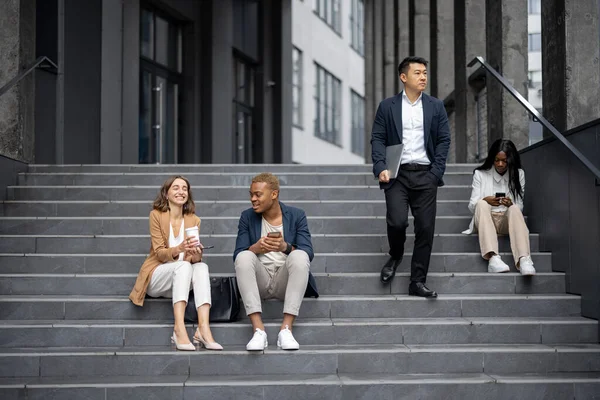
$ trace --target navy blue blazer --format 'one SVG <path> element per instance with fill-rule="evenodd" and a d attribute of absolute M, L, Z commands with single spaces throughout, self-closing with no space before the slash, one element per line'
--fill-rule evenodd
<path fill-rule="evenodd" d="M 308 255 L 311 262 L 314 257 L 314 253 L 313 249 L 305 212 L 299 208 L 288 206 L 279 201 L 282 213 L 284 236 L 285 241 L 292 244 L 296 249 L 305 251 Z M 234 262 L 239 253 L 248 249 L 261 238 L 262 214 L 257 213 L 251 208 L 243 211 L 239 219 L 238 230 L 233 258 Z M 309 270 L 309 279 L 306 292 L 304 297 L 319 297 L 315 280 Z"/>
<path fill-rule="evenodd" d="M 438 186 L 444 186 L 443 177 L 446 166 L 446 161 L 451 139 L 447 115 L 442 101 L 425 93 L 422 93 L 424 132 L 424 142 L 427 155 L 431 162 L 431 168 L 430 172 L 438 178 Z M 386 161 L 386 147 L 402 143 L 402 92 L 394 96 L 383 100 L 378 107 L 373 125 L 371 137 L 373 172 L 377 179 L 380 173 L 388 168 Z M 388 183 L 380 183 L 380 188 L 385 189 L 393 185 L 393 180 Z"/>

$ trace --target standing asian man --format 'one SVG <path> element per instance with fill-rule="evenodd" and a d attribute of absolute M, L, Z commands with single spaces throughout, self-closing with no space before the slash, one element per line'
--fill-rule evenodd
<path fill-rule="evenodd" d="M 381 280 L 385 283 L 391 282 L 403 258 L 409 206 L 414 217 L 415 235 L 409 290 L 410 295 L 432 298 L 437 297 L 437 293 L 426 286 L 426 280 L 433 243 L 436 215 L 437 188 L 442 185 L 450 142 L 450 134 L 447 115 L 442 101 L 423 92 L 427 86 L 427 61 L 419 57 L 407 57 L 398 66 L 399 77 L 404 86 L 404 90 L 396 96 L 383 100 L 378 107 L 373 125 L 371 140 L 372 150 L 373 172 L 385 194 L 387 212 L 386 217 L 390 259 L 386 262 L 381 271 Z M 401 143 L 404 145 L 401 160 L 401 165 L 397 177 L 391 179 L 386 157 L 386 147 Z"/>

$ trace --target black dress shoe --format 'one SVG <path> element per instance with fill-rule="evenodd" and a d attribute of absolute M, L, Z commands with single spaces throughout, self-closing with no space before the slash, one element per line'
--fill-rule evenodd
<path fill-rule="evenodd" d="M 437 295 L 438 296 L 436 292 L 426 287 L 424 283 L 420 282 L 411 282 L 409 286 L 409 295 L 431 298 L 437 298 Z"/>
<path fill-rule="evenodd" d="M 389 283 L 394 278 L 396 271 L 402 260 L 403 259 L 396 259 L 390 258 L 383 267 L 381 271 L 381 281 L 384 283 Z"/>

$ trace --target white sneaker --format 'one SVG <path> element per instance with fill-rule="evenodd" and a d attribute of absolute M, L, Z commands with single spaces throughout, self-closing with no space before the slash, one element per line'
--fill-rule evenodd
<path fill-rule="evenodd" d="M 521 257 L 519 263 L 519 269 L 521 274 L 525 276 L 529 276 L 537 274 L 536 273 L 536 271 L 533 265 L 533 262 L 530 256 L 524 256 L 526 257 Z"/>
<path fill-rule="evenodd" d="M 280 331 L 278 335 L 277 346 L 284 350 L 299 350 L 299 343 L 295 339 L 292 333 L 287 325 L 286 325 L 284 329 Z"/>
<path fill-rule="evenodd" d="M 268 347 L 267 335 L 266 332 L 258 328 L 257 328 L 252 338 L 248 343 L 246 347 L 247 351 L 262 351 Z"/>
<path fill-rule="evenodd" d="M 488 268 L 488 272 L 493 273 L 500 273 L 509 272 L 510 270 L 509 266 L 505 263 L 504 263 L 499 255 L 494 255 L 489 259 Z"/>

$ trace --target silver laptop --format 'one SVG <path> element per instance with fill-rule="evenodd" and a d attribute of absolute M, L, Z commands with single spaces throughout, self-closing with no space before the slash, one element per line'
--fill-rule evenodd
<path fill-rule="evenodd" d="M 395 179 L 398 175 L 400 169 L 402 153 L 403 153 L 403 143 L 395 145 L 389 146 L 386 147 L 386 161 L 387 167 L 389 171 L 390 179 Z"/>

